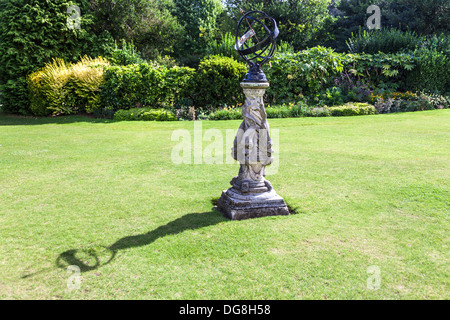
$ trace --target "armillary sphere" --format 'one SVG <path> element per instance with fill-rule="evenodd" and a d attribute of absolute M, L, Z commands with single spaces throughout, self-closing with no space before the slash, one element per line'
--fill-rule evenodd
<path fill-rule="evenodd" d="M 276 39 L 278 36 L 279 32 L 276 21 L 265 13 L 261 11 L 254 10 L 245 13 L 238 23 L 236 31 L 236 39 L 235 48 L 239 54 L 250 66 L 250 70 L 245 77 L 244 82 L 268 82 L 261 68 L 264 64 L 272 58 L 276 48 Z"/>

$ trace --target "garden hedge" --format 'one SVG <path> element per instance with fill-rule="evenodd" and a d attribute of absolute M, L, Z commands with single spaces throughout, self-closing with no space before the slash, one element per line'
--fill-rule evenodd
<path fill-rule="evenodd" d="M 100 106 L 100 88 L 103 81 L 104 70 L 109 66 L 109 62 L 101 57 L 94 59 L 88 57 L 84 57 L 76 64 L 67 63 L 61 59 L 55 59 L 43 68 L 31 74 L 28 78 L 28 89 L 30 94 L 31 110 L 33 114 L 38 116 L 68 114 L 74 114 L 80 112 L 86 112 L 91 113 Z"/>
<path fill-rule="evenodd" d="M 101 109 L 105 112 L 103 114 L 112 116 L 117 110 L 143 107 L 158 108 L 174 105 L 175 101 L 189 94 L 192 90 L 192 83 L 195 69 L 184 67 L 176 67 L 168 68 L 164 66 L 156 66 L 151 64 L 143 63 L 123 66 L 112 66 L 107 69 L 104 76 L 104 82 L 101 92 Z"/>
<path fill-rule="evenodd" d="M 30 102 L 27 87 L 27 76 L 50 62 L 55 58 L 60 58 L 68 62 L 74 62 L 86 54 L 93 56 L 103 55 L 104 46 L 112 41 L 107 35 L 97 36 L 91 29 L 93 18 L 88 9 L 91 4 L 89 0 L 68 1 L 64 0 L 9 0 L 0 2 L 0 89 L 2 93 L 1 97 L 4 111 L 10 113 L 30 114 Z M 68 28 L 67 19 L 72 15 L 66 12 L 70 5 L 78 5 L 82 13 L 81 18 L 81 28 Z"/>
<path fill-rule="evenodd" d="M 207 57 L 201 61 L 195 76 L 195 90 L 192 95 L 193 100 L 196 107 L 217 107 L 235 104 L 243 102 L 244 96 L 240 83 L 247 72 L 247 67 L 242 63 L 237 61 L 232 58 L 217 55 Z"/>

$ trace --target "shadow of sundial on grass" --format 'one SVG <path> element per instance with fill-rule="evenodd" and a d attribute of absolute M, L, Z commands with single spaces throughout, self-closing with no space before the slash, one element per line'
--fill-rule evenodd
<path fill-rule="evenodd" d="M 95 270 L 102 266 L 106 265 L 113 261 L 118 251 L 131 248 L 149 245 L 156 240 L 163 237 L 180 233 L 187 230 L 193 230 L 217 224 L 229 220 L 222 216 L 219 212 L 213 210 L 209 212 L 187 214 L 162 226 L 143 234 L 124 237 L 118 240 L 110 246 L 91 246 L 87 248 L 70 249 L 62 253 L 57 257 L 56 262 L 57 267 L 65 269 L 69 266 L 74 265 L 79 267 L 81 272 L 85 272 Z"/>

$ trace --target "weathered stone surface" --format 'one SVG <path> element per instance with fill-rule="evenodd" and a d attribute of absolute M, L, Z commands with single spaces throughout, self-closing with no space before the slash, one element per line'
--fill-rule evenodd
<path fill-rule="evenodd" d="M 279 215 L 289 215 L 289 211 L 283 198 L 276 194 L 274 190 L 257 194 L 242 195 L 233 188 L 224 191 L 218 201 L 217 206 L 218 210 L 226 217 L 232 220 L 238 220 L 261 217 Z"/>
<path fill-rule="evenodd" d="M 240 163 L 239 174 L 231 180 L 231 188 L 223 192 L 218 202 L 217 208 L 229 219 L 236 220 L 277 215 L 288 215 L 289 211 L 283 198 L 276 194 L 270 182 L 265 179 L 265 167 L 273 162 L 272 151 L 272 141 L 269 135 L 269 125 L 267 121 L 267 116 L 264 108 L 263 97 L 265 90 L 269 85 L 267 82 L 259 83 L 243 82 L 241 85 L 246 96 L 246 100 L 242 110 L 243 121 L 240 126 L 237 133 L 232 150 L 232 157 Z"/>

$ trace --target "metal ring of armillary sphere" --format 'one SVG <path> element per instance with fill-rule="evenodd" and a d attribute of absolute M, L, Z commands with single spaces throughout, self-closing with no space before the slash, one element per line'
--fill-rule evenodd
<path fill-rule="evenodd" d="M 278 36 L 279 32 L 276 21 L 265 13 L 261 11 L 254 10 L 245 13 L 238 23 L 236 31 L 236 37 L 235 48 L 239 54 L 250 66 L 250 70 L 243 82 L 266 82 L 267 80 L 261 68 L 266 62 L 272 58 L 276 48 L 276 39 Z"/>

